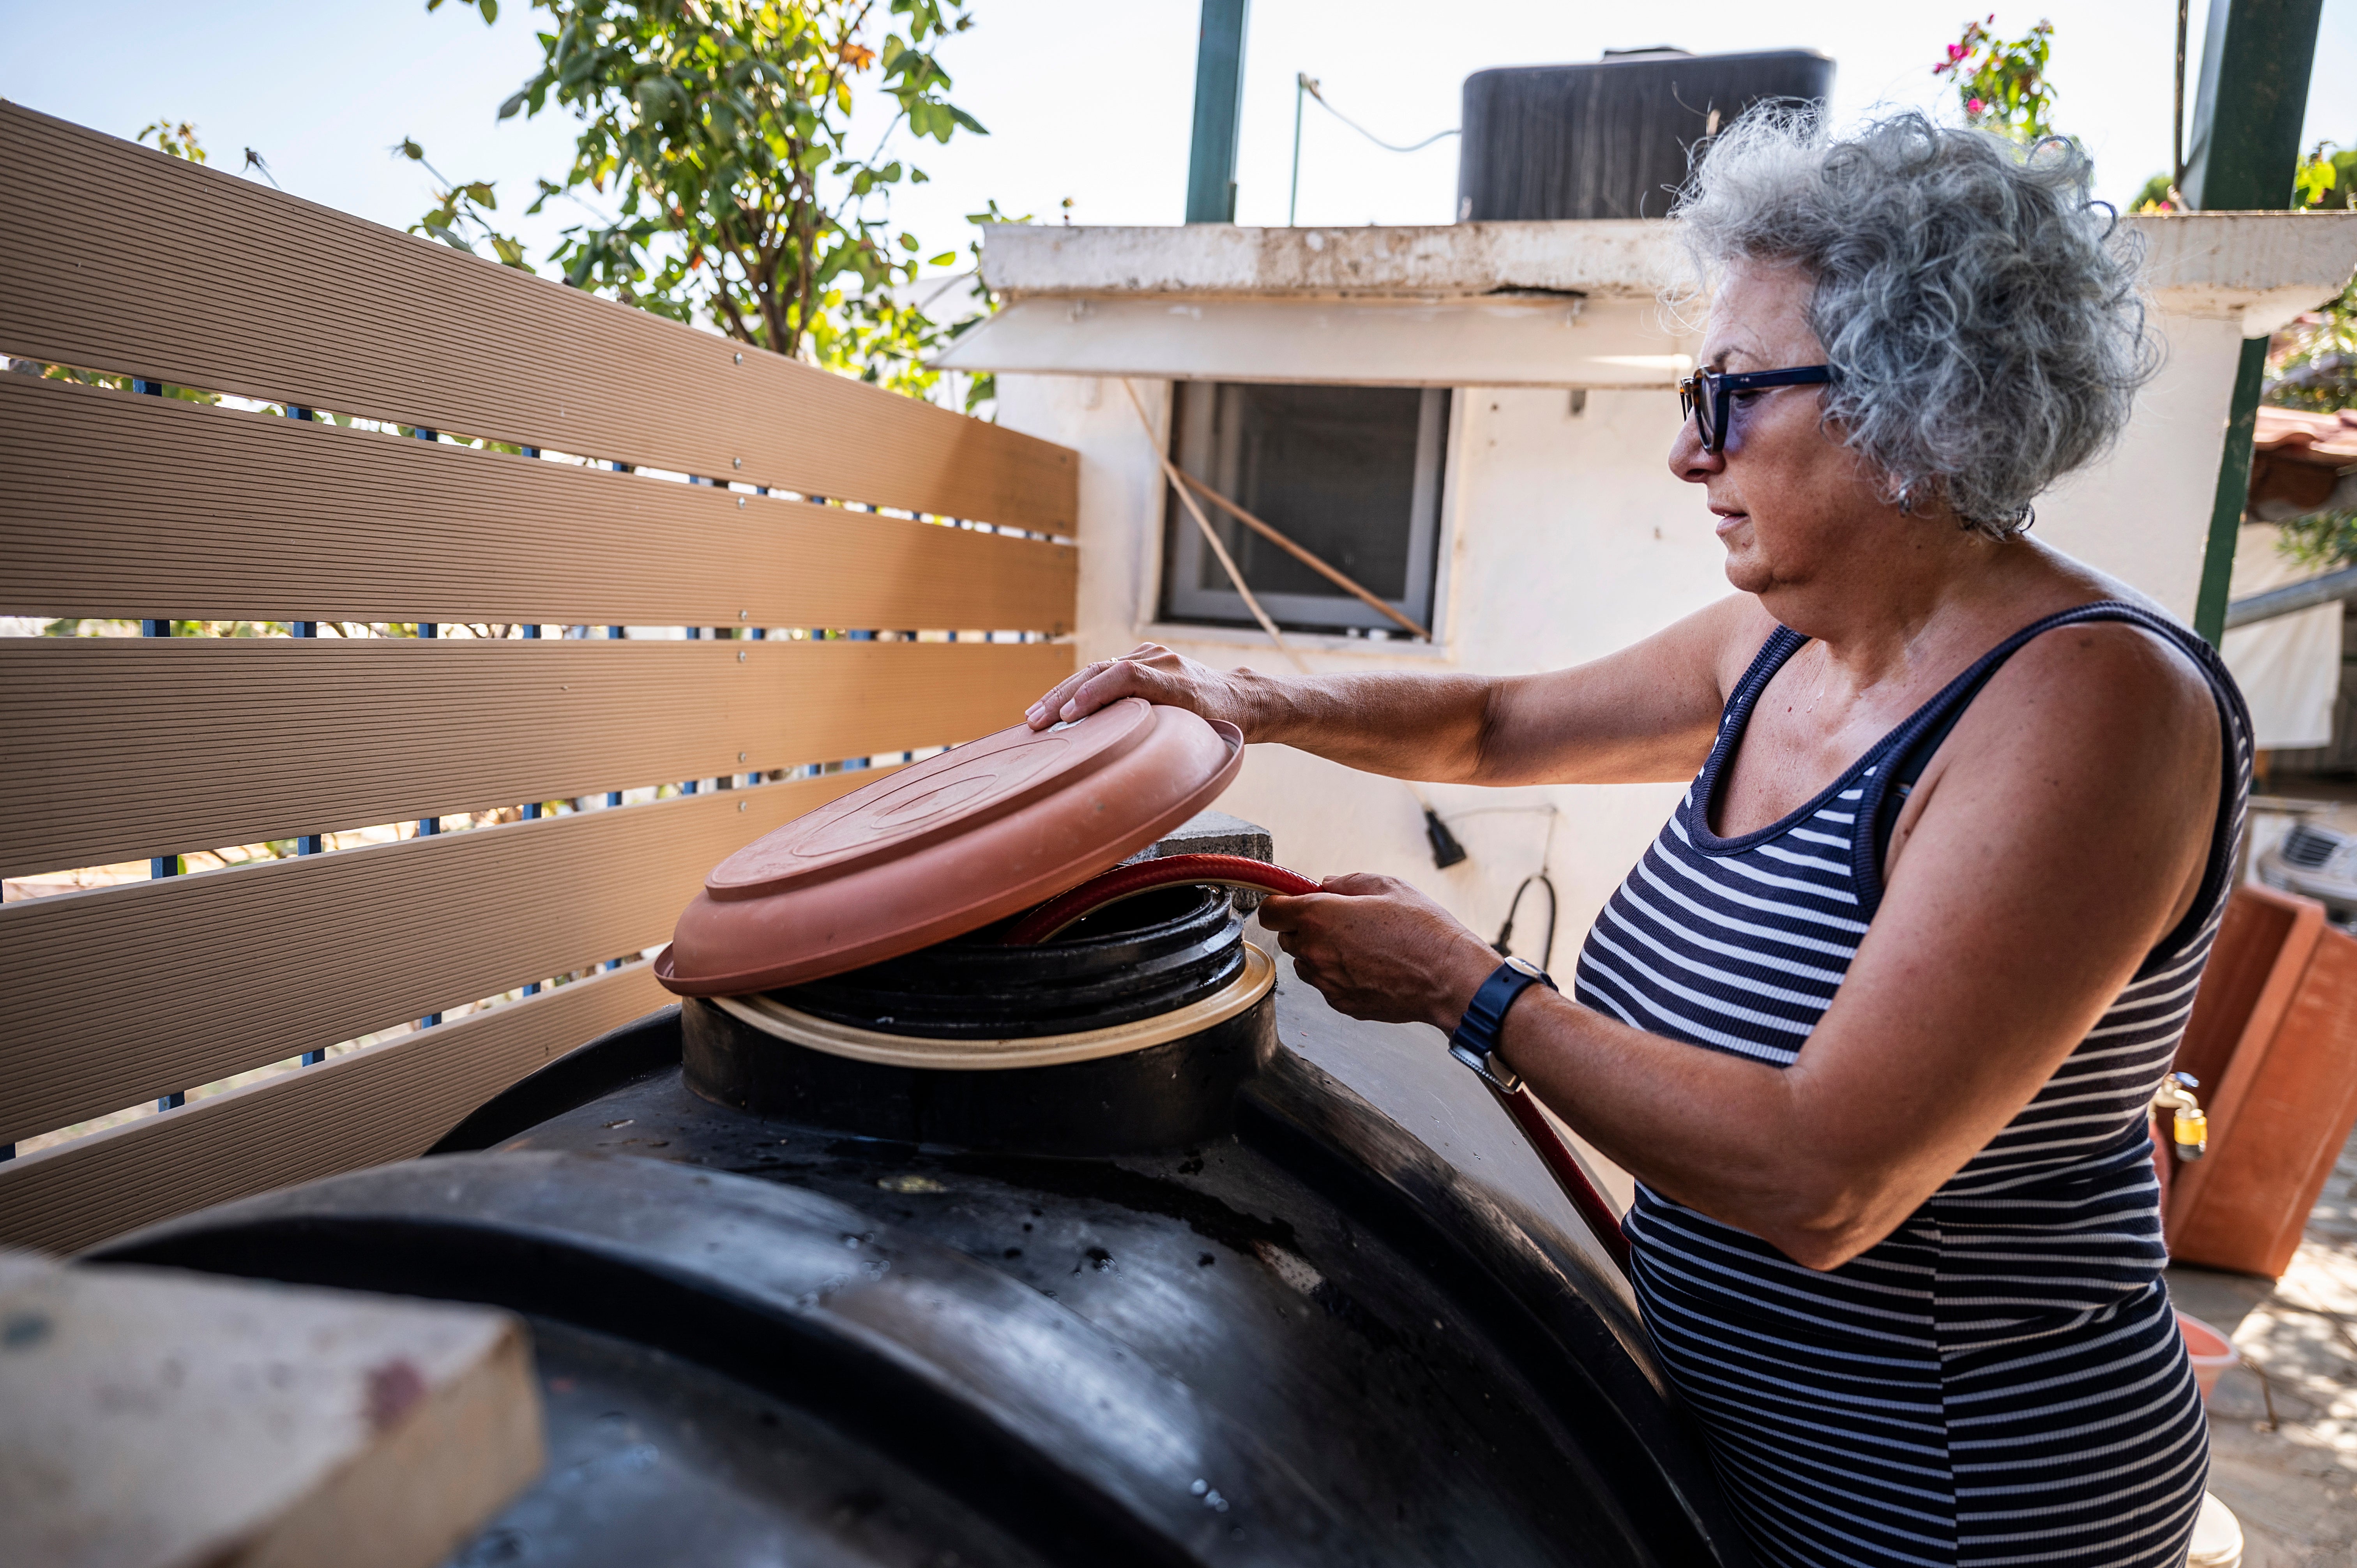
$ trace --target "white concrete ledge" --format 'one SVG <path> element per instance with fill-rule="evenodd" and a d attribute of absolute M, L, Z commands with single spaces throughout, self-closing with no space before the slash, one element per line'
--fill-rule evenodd
<path fill-rule="evenodd" d="M 1676 238 L 1665 220 L 1604 220 L 1350 228 L 1259 229 L 1221 225 L 1141 227 L 991 226 L 985 231 L 982 273 L 987 286 L 1012 299 L 1039 295 L 1440 299 L 1520 293 L 1649 296 L 1674 274 Z M 2145 238 L 2149 282 L 2164 309 L 2187 315 L 2278 306 L 2276 296 L 2336 293 L 2357 263 L 2357 213 L 2254 212 L 2132 217 L 2122 220 Z"/>
<path fill-rule="evenodd" d="M 1507 292 L 1649 295 L 1671 274 L 1675 241 L 1665 223 L 1642 220 L 1577 222 L 1502 222 L 1435 226 L 1264 229 L 1207 224 L 1167 227 L 990 226 L 985 230 L 982 271 L 987 286 L 1006 295 L 1152 295 L 1457 296 Z"/>
<path fill-rule="evenodd" d="M 1668 388 L 1691 369 L 1692 342 L 1666 332 L 1664 310 L 1651 297 L 1589 299 L 1523 295 L 1431 302 L 1376 298 L 1295 300 L 1243 297 L 1032 297 L 1017 300 L 961 338 L 932 362 L 943 369 L 1024 373 L 1393 386 L 1555 386 L 1570 388 Z"/>
<path fill-rule="evenodd" d="M 1655 388 L 1673 385 L 1695 347 L 1653 297 L 1675 270 L 1675 231 L 1663 220 L 1337 229 L 1255 229 L 1220 225 L 1125 229 L 1002 225 L 985 231 L 982 271 L 1004 308 L 945 351 L 934 363 L 966 371 L 1415 386 Z M 2357 212 L 2182 214 L 2123 220 L 2144 240 L 2150 298 L 2161 317 L 2234 321 L 2243 337 L 2263 336 L 2338 292 L 2357 264 Z"/>
<path fill-rule="evenodd" d="M 2346 285 L 2357 262 L 2357 210 L 2335 212 L 2241 212 L 2147 216 L 2124 220 L 2146 238 L 2147 285 L 2163 311 L 2189 317 L 2222 317 L 2242 313 L 2244 337 L 2266 336 L 2299 313 L 2328 299 Z"/>

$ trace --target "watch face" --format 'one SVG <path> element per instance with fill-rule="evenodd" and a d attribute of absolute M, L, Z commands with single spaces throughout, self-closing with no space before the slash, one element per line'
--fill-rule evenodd
<path fill-rule="evenodd" d="M 1504 961 L 1506 966 L 1512 968 L 1523 974 L 1534 978 L 1540 977 L 1543 972 L 1537 964 L 1520 957 L 1509 957 Z"/>

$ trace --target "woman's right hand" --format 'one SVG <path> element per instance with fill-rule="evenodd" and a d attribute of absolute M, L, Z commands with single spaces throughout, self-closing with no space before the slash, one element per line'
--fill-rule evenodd
<path fill-rule="evenodd" d="M 1185 708 L 1208 720 L 1234 723 L 1249 741 L 1254 738 L 1249 687 L 1258 680 L 1250 670 L 1222 671 L 1153 643 L 1146 643 L 1116 660 L 1092 662 L 1060 682 L 1027 711 L 1027 721 L 1035 731 L 1080 718 L 1122 698 L 1135 696 L 1151 703 Z"/>

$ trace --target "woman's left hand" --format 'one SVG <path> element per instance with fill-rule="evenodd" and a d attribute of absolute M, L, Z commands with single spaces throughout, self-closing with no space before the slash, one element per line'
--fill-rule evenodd
<path fill-rule="evenodd" d="M 1295 972 L 1340 1012 L 1372 1021 L 1426 1023 L 1446 1031 L 1455 1028 L 1474 993 L 1500 961 L 1494 950 L 1431 899 L 1397 879 L 1370 873 L 1326 878 L 1318 893 L 1266 898 L 1257 917 L 1294 961 Z"/>

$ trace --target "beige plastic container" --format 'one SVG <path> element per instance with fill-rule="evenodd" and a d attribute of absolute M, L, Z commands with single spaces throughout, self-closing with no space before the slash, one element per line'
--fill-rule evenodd
<path fill-rule="evenodd" d="M 2213 1495 L 2205 1492 L 2187 1561 L 2187 1568 L 2241 1568 L 2244 1559 L 2244 1536 L 2234 1514 Z"/>
<path fill-rule="evenodd" d="M 2195 1369 L 2201 1397 L 2206 1403 L 2220 1376 L 2240 1361 L 2239 1353 L 2225 1335 L 2217 1328 L 2179 1311 L 2177 1317 Z"/>

